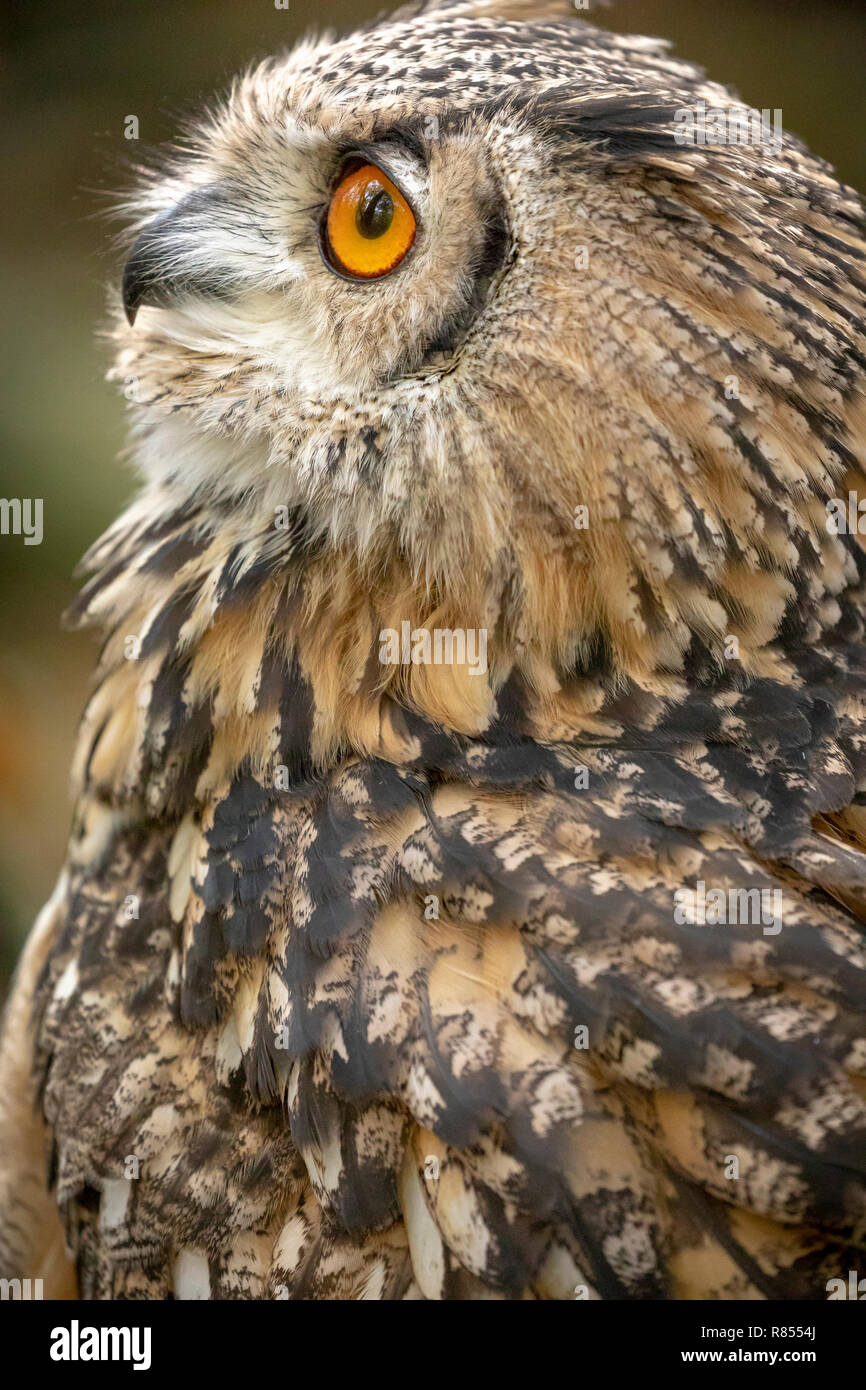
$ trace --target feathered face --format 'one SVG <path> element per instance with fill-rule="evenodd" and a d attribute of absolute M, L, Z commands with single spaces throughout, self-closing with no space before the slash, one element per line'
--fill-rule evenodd
<path fill-rule="evenodd" d="M 326 547 L 379 574 L 399 557 L 409 576 L 466 609 L 492 611 L 509 629 L 510 657 L 532 645 L 555 674 L 601 650 L 622 674 L 680 673 L 695 642 L 711 662 L 734 632 L 744 666 L 757 670 L 783 619 L 811 584 L 809 602 L 839 593 L 857 577 L 845 545 L 827 535 L 825 501 L 856 462 L 855 283 L 857 205 L 796 142 L 697 147 L 680 143 L 679 111 L 733 106 L 735 99 L 653 42 L 603 34 L 569 18 L 569 6 L 461 1 L 411 9 L 344 41 L 308 43 L 246 75 L 136 203 L 143 225 L 125 271 L 117 372 L 139 406 L 140 463 L 177 509 L 202 492 L 229 509 L 250 547 L 275 562 L 283 540 L 267 531 L 279 506 L 303 518 L 304 544 Z"/>

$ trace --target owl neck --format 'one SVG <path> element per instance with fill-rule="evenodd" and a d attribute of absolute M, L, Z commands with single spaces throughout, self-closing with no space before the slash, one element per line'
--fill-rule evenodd
<path fill-rule="evenodd" d="M 751 689 L 806 687 L 856 663 L 862 626 L 859 588 L 841 581 L 821 611 L 810 598 L 813 576 L 799 583 L 773 572 L 729 573 L 727 591 L 709 592 L 692 576 L 673 574 L 668 591 L 652 592 L 636 566 L 618 596 L 610 594 L 596 568 L 603 558 L 527 525 L 516 542 L 492 556 L 480 552 L 463 572 L 421 576 L 410 555 L 343 549 L 315 540 L 300 511 L 288 512 L 278 528 L 271 512 L 250 525 L 250 512 L 215 515 L 202 498 L 158 505 L 154 492 L 143 496 L 92 551 L 89 562 L 96 572 L 72 613 L 73 621 L 108 627 L 96 688 L 83 722 L 77 766 L 78 783 L 116 801 L 145 793 L 152 810 L 181 812 L 188 798 L 213 795 L 243 771 L 264 782 L 302 780 L 355 755 L 413 764 L 439 739 L 524 740 L 567 746 L 651 739 L 670 709 L 689 703 L 690 738 L 710 737 Z"/>

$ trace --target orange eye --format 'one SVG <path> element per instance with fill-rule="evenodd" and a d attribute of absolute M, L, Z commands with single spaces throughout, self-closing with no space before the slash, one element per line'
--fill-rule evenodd
<path fill-rule="evenodd" d="M 401 262 L 413 244 L 416 233 L 416 221 L 410 206 L 395 185 L 382 171 L 371 163 L 351 168 L 342 178 L 331 200 L 326 221 L 326 248 L 333 266 L 348 277 L 359 279 L 372 279 L 384 276 Z"/>

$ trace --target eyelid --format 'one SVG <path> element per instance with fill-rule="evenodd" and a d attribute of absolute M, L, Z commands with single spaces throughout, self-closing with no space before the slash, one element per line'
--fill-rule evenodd
<path fill-rule="evenodd" d="M 429 171 L 426 165 L 405 147 L 393 142 L 361 143 L 343 153 L 333 186 L 337 186 L 351 160 L 357 158 L 377 167 L 393 182 L 412 209 L 419 232 L 422 228 L 423 212 L 429 190 Z"/>

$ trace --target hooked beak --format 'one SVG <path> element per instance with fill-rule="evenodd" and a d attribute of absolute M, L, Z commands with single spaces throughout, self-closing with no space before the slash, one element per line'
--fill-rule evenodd
<path fill-rule="evenodd" d="M 122 277 L 122 302 L 128 322 L 134 324 L 138 309 L 143 304 L 165 307 L 187 296 L 225 296 L 231 289 L 232 277 L 207 257 L 214 233 L 232 231 L 225 213 L 230 206 L 225 189 L 218 183 L 192 192 L 145 226 L 132 248 Z"/>

